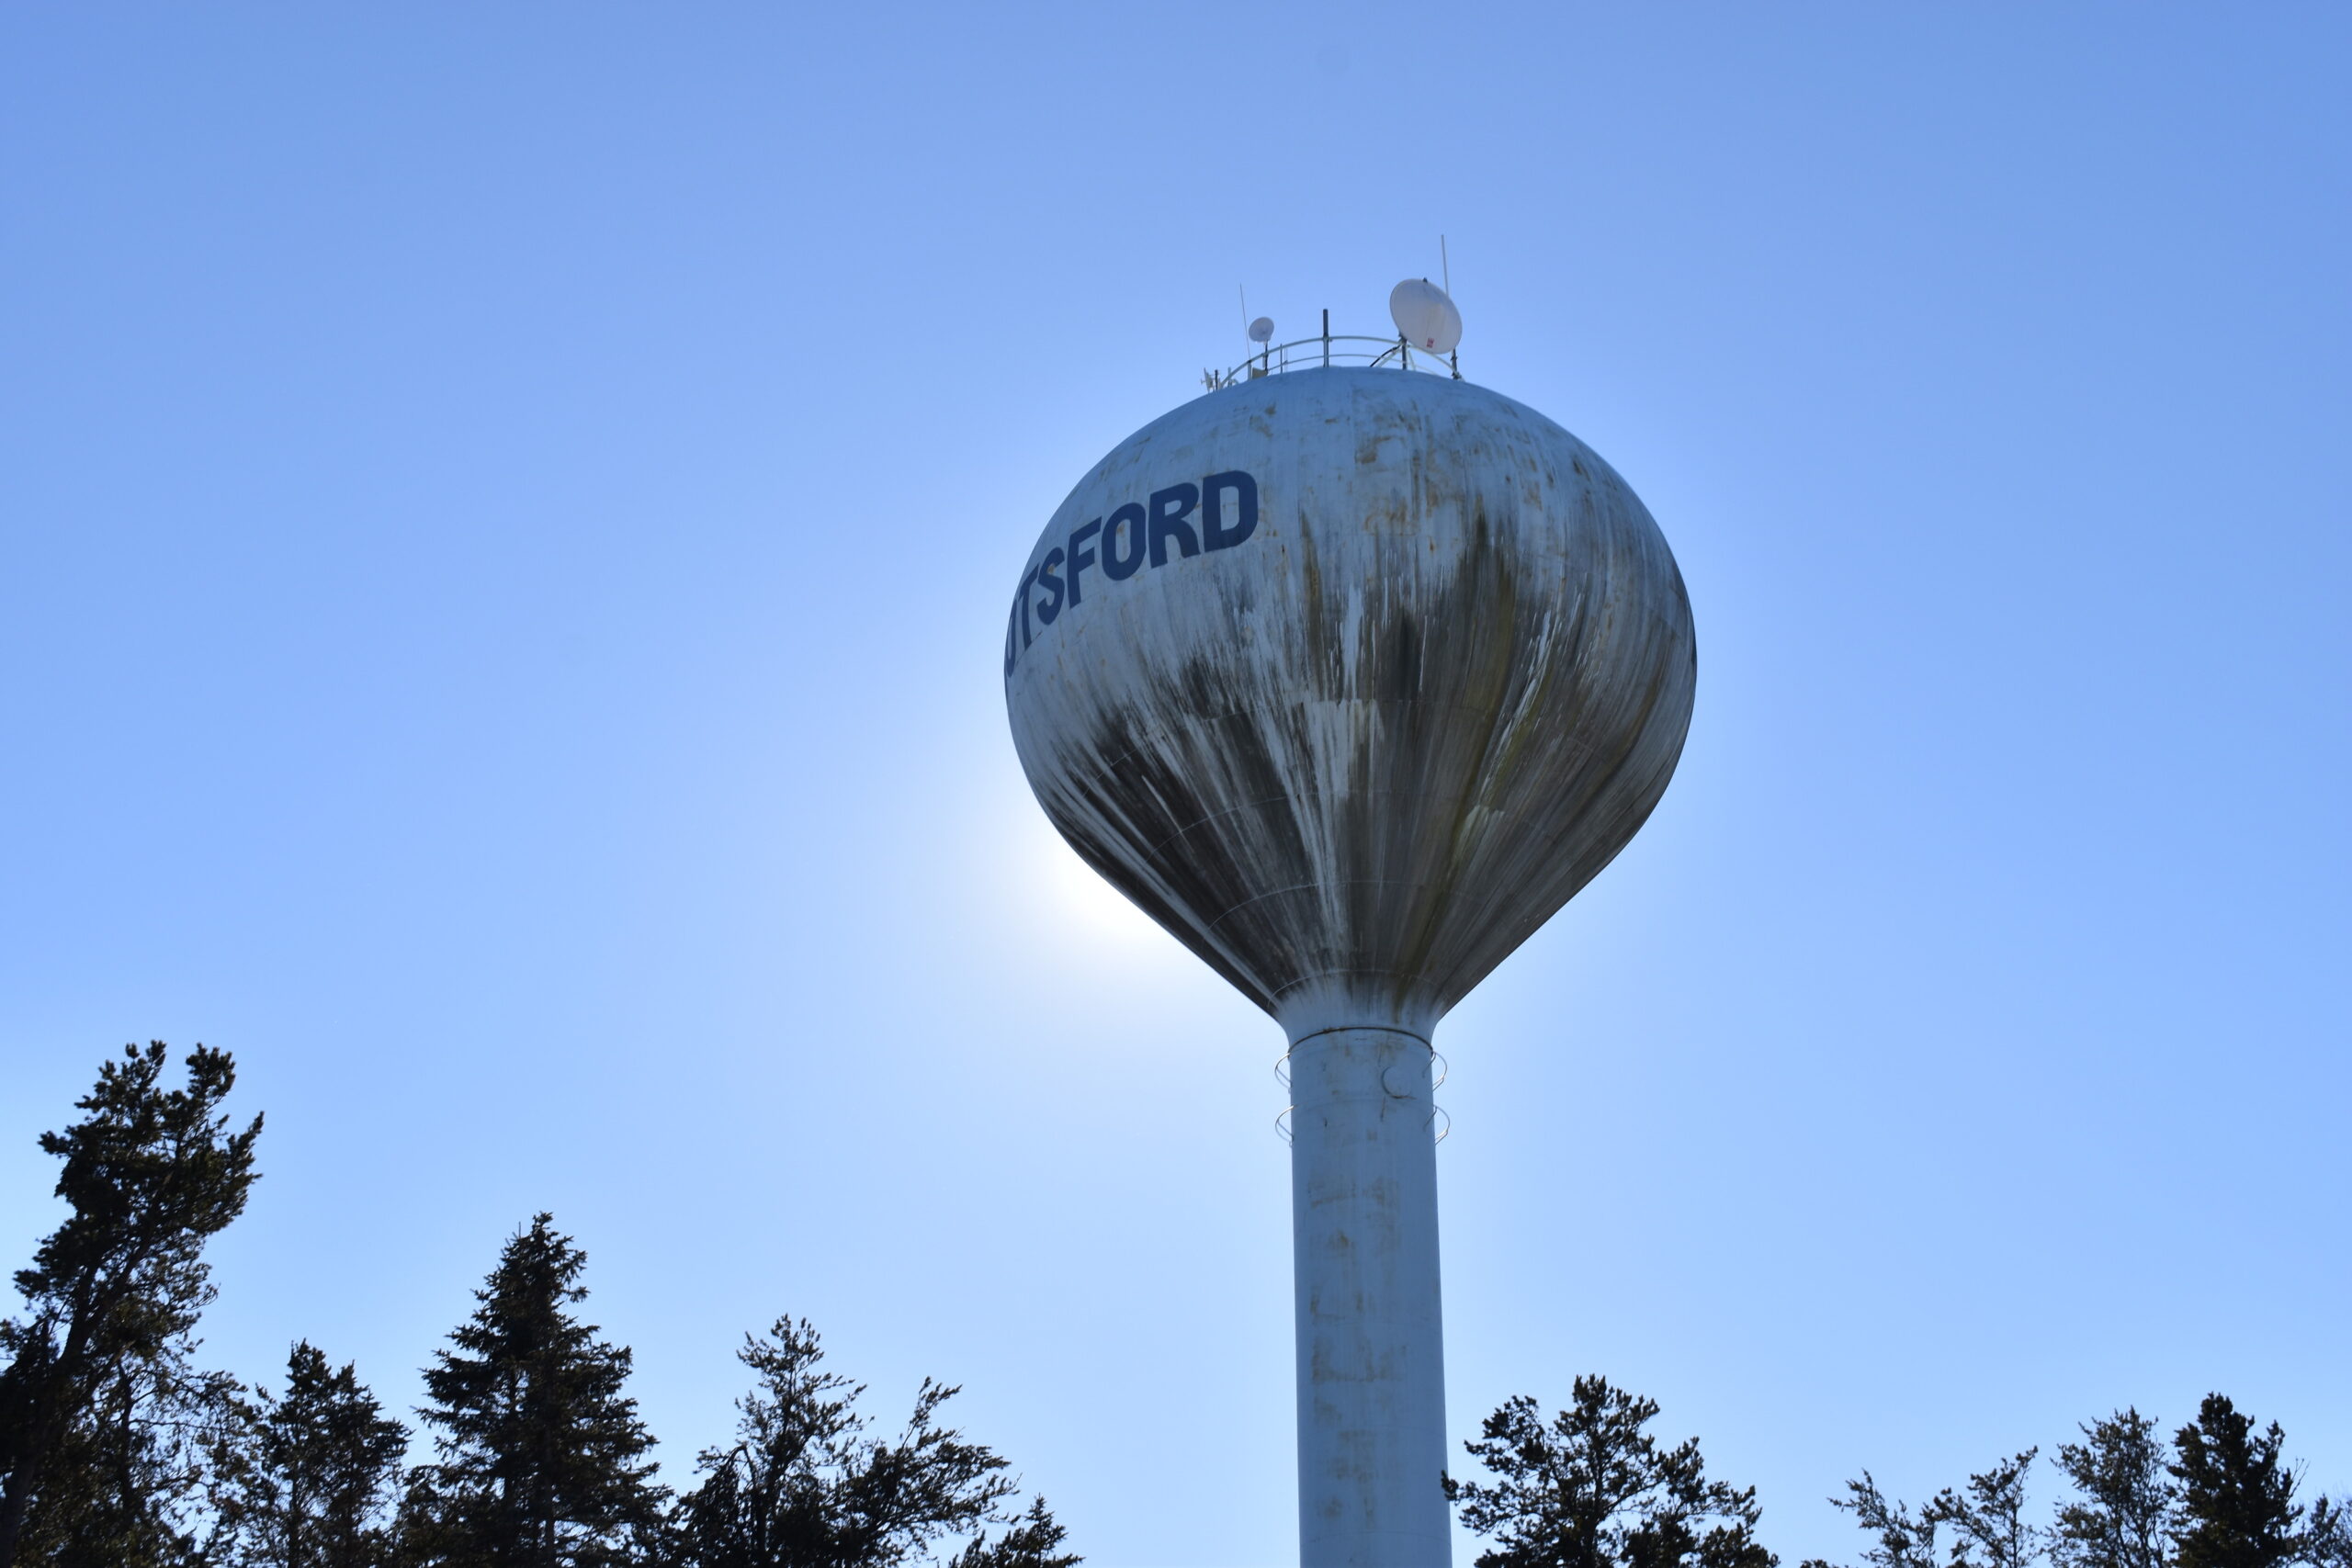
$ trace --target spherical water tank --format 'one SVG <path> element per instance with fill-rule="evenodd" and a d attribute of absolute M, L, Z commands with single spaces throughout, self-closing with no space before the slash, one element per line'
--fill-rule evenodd
<path fill-rule="evenodd" d="M 1149 423 L 1099 461 L 1057 512 L 1034 549 L 1006 629 L 1005 680 L 1013 739 L 1038 800 L 1078 852 L 1219 973 L 1284 1023 L 1393 1022 L 1424 1032 L 1611 860 L 1656 806 L 1677 762 L 1691 710 L 1696 660 L 1690 607 L 1668 544 L 1630 487 L 1587 446 L 1533 410 L 1469 383 L 1395 369 L 1294 371 L 1205 395 Z"/>

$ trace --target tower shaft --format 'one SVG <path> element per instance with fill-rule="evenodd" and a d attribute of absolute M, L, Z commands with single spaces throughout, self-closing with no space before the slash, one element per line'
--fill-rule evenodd
<path fill-rule="evenodd" d="M 1290 1051 L 1300 1529 L 1302 1568 L 1443 1568 L 1449 1560 L 1449 1510 L 1441 1482 L 1446 1461 L 1431 1051 L 1424 1038 L 1396 1028 L 1348 1027 L 1309 1031 L 1295 1036 Z"/>

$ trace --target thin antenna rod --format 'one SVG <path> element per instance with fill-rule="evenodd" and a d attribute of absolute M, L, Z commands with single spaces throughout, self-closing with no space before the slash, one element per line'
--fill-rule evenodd
<path fill-rule="evenodd" d="M 1248 339 L 1250 319 L 1247 309 L 1246 295 L 1246 286 L 1237 285 L 1240 299 L 1242 323 L 1246 341 Z"/>
<path fill-rule="evenodd" d="M 1441 234 L 1442 274 L 1443 277 L 1445 292 L 1451 298 L 1450 269 L 1450 261 L 1447 256 L 1445 236 Z"/>

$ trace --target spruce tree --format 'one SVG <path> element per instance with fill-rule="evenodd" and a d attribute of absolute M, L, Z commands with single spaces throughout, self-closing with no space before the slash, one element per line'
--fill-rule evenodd
<path fill-rule="evenodd" d="M 1754 1532 L 1760 1515 L 1753 1491 L 1706 1479 L 1696 1438 L 1665 1449 L 1645 1429 L 1659 1407 L 1593 1376 L 1576 1380 L 1572 1405 L 1546 1426 L 1533 1399 L 1515 1396 L 1484 1420 L 1481 1438 L 1464 1446 L 1500 1479 L 1495 1483 L 1445 1480 L 1447 1497 L 1460 1505 L 1463 1523 L 1500 1543 L 1476 1559 L 1477 1568 L 1775 1568 L 1779 1559 L 1758 1543 Z"/>
<path fill-rule="evenodd" d="M 0 1325 L 0 1568 L 22 1562 L 131 1568 L 189 1550 L 200 1527 L 185 1517 L 214 1479 L 211 1460 L 234 1404 L 232 1381 L 190 1368 L 196 1323 L 213 1295 L 202 1247 L 243 1211 L 262 1120 L 235 1132 L 220 1107 L 235 1083 L 232 1056 L 199 1045 L 186 1057 L 186 1088 L 161 1087 L 168 1048 L 156 1041 L 106 1064 L 93 1090 L 76 1103 L 87 1115 L 64 1132 L 43 1134 L 40 1146 L 63 1162 L 55 1190 L 71 1212 L 15 1279 L 28 1311 Z"/>
<path fill-rule="evenodd" d="M 806 1322 L 784 1318 L 763 1337 L 748 1337 L 738 1356 L 757 1376 L 756 1385 L 738 1404 L 741 1417 L 735 1444 L 705 1451 L 697 1462 L 705 1479 L 682 1501 L 676 1516 L 675 1549 L 680 1568 L 888 1568 L 914 1558 L 934 1541 L 1006 1522 L 1015 1527 L 997 1540 L 976 1540 L 956 1562 L 964 1568 L 1063 1568 L 1080 1560 L 1057 1552 L 1065 1535 L 1040 1500 L 1019 1521 L 1005 1518 L 998 1506 L 1013 1492 L 1001 1457 L 938 1423 L 939 1411 L 959 1390 L 925 1380 L 907 1427 L 894 1441 L 866 1436 L 867 1420 L 854 1408 L 864 1387 L 820 1368 L 823 1354 L 817 1331 Z"/>
<path fill-rule="evenodd" d="M 2082 1427 L 2083 1443 L 2061 1445 L 2056 1462 L 2076 1489 L 2076 1499 L 2059 1507 L 2051 1533 L 2052 1555 L 2060 1568 L 2166 1568 L 2177 1495 L 2154 1420 L 2130 1408 Z"/>
<path fill-rule="evenodd" d="M 584 1300 L 584 1256 L 543 1212 L 509 1242 L 477 1298 L 480 1306 L 423 1375 L 431 1404 L 418 1412 L 435 1430 L 437 1462 L 419 1468 L 403 1509 L 403 1549 L 411 1562 L 434 1568 L 604 1568 L 642 1561 L 659 1529 L 665 1492 L 654 1484 L 650 1437 L 623 1389 L 632 1365 L 628 1348 L 605 1344 L 569 1309 Z"/>
<path fill-rule="evenodd" d="M 2300 1527 L 2304 1510 L 2292 1502 L 2298 1478 L 2281 1460 L 2282 1431 L 2274 1421 L 2263 1433 L 2223 1395 L 2215 1393 L 2205 1397 L 2196 1421 L 2180 1428 L 2174 1438 L 2176 1459 L 2169 1469 L 2180 1486 L 2179 1521 L 2176 1532 L 2176 1568 L 2274 1568 L 2301 1557 L 2307 1544 Z"/>
<path fill-rule="evenodd" d="M 283 1394 L 256 1391 L 230 1505 L 239 1568 L 379 1568 L 392 1560 L 388 1511 L 396 1501 L 408 1430 L 389 1417 L 349 1364 L 334 1371 L 322 1352 L 306 1341 L 292 1347 Z"/>

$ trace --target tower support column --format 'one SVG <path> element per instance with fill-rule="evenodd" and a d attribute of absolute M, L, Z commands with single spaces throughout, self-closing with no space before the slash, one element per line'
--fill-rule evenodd
<path fill-rule="evenodd" d="M 1441 1483 L 1446 1463 L 1431 1050 L 1425 1038 L 1392 1027 L 1341 1027 L 1297 1032 L 1290 1051 L 1300 1530 L 1302 1568 L 1447 1568 L 1450 1517 Z"/>

